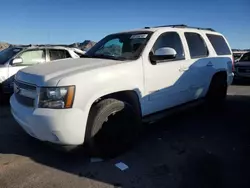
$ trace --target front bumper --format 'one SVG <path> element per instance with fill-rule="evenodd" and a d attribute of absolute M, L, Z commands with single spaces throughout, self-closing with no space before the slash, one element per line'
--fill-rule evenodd
<path fill-rule="evenodd" d="M 14 95 L 12 95 L 10 99 L 11 111 L 14 118 L 25 131 L 31 136 L 36 138 L 40 140 L 62 145 L 74 145 L 74 146 L 83 144 L 85 135 L 85 130 L 87 119 L 86 114 L 80 109 L 74 109 L 76 108 L 68 109 L 46 109 L 38 108 L 36 109 L 24 106 L 18 103 Z"/>

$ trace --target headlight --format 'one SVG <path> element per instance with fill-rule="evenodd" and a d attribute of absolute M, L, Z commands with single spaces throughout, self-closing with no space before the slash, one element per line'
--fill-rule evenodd
<path fill-rule="evenodd" d="M 70 108 L 72 107 L 75 93 L 75 86 L 69 86 L 65 87 L 58 87 L 46 88 L 42 88 L 40 89 L 39 102 L 38 107 L 41 108 L 46 108 L 59 109 Z"/>

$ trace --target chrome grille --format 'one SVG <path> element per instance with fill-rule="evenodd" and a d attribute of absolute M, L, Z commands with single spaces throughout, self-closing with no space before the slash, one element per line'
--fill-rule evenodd
<path fill-rule="evenodd" d="M 32 90 L 30 91 L 34 90 L 35 91 L 36 90 L 36 86 L 31 85 L 17 81 L 15 80 L 14 82 L 16 85 L 17 86 L 20 88 L 21 88 L 28 90 Z"/>
<path fill-rule="evenodd" d="M 14 83 L 14 91 L 16 99 L 19 103 L 25 106 L 30 107 L 34 107 L 35 98 L 36 90 L 36 86 L 31 85 L 21 82 L 15 80 Z"/>

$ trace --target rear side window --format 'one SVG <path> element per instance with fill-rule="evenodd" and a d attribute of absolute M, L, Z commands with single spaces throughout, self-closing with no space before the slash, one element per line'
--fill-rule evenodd
<path fill-rule="evenodd" d="M 190 53 L 191 58 L 195 58 L 204 57 L 208 56 L 208 50 L 206 45 L 202 37 L 197 33 L 186 32 L 185 34 L 185 38 L 186 38 Z"/>
<path fill-rule="evenodd" d="M 51 61 L 60 59 L 71 58 L 71 57 L 68 51 L 66 50 L 51 49 L 50 48 L 49 53 L 50 59 Z"/>
<path fill-rule="evenodd" d="M 215 50 L 217 55 L 231 55 L 231 52 L 225 40 L 222 36 L 210 34 L 206 34 L 206 35 L 211 43 L 214 49 Z"/>

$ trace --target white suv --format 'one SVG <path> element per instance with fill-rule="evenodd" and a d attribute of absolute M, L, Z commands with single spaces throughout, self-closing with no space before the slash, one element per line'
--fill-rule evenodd
<path fill-rule="evenodd" d="M 92 154 L 105 155 L 114 154 L 120 151 L 121 146 L 128 146 L 140 130 L 142 121 L 152 121 L 162 112 L 198 99 L 205 99 L 212 103 L 217 104 L 226 97 L 228 85 L 232 83 L 233 78 L 232 67 L 232 53 L 228 43 L 223 35 L 211 29 L 195 28 L 182 25 L 151 27 L 108 35 L 100 41 L 83 56 L 78 59 L 71 59 L 62 61 L 55 64 L 45 64 L 23 69 L 16 74 L 15 81 L 15 91 L 10 100 L 12 113 L 15 119 L 28 134 L 42 141 L 46 141 L 60 145 L 77 146 L 86 143 L 89 147 Z"/>
<path fill-rule="evenodd" d="M 26 67 L 31 66 L 42 63 L 45 63 L 60 59 L 71 58 L 79 58 L 79 55 L 84 54 L 84 52 L 78 49 L 70 48 L 59 46 L 47 46 L 41 45 L 39 46 L 16 46 L 7 48 L 0 52 L 0 93 L 13 93 L 13 87 L 14 75 L 20 70 Z"/>

